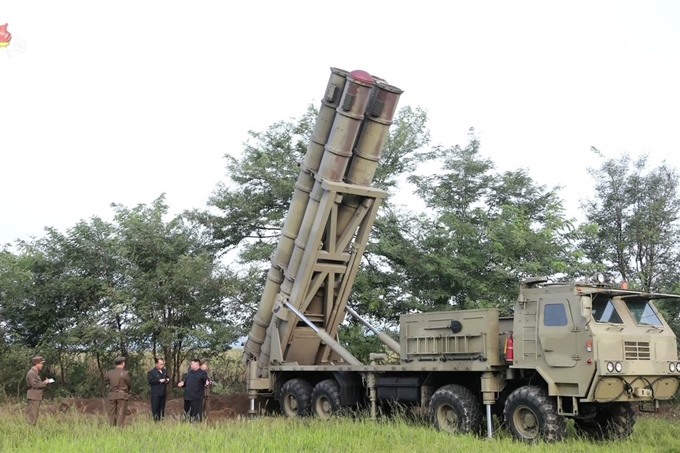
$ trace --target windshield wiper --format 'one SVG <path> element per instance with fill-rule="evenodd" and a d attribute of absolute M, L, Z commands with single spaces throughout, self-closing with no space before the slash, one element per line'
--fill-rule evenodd
<path fill-rule="evenodd" d="M 655 329 L 660 331 L 661 332 L 665 331 L 664 330 L 664 328 L 651 324 L 642 324 L 650 327 L 647 331 L 648 332 Z"/>
<path fill-rule="evenodd" d="M 607 329 L 608 329 L 612 327 L 620 329 L 618 330 L 623 330 L 624 328 L 624 326 L 622 325 L 616 324 L 610 321 L 609 321 L 605 323 L 608 325 Z"/>

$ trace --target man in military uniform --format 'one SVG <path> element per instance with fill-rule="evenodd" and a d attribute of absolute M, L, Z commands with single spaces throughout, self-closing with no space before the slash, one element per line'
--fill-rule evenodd
<path fill-rule="evenodd" d="M 49 379 L 41 380 L 39 373 L 42 369 L 45 362 L 44 357 L 37 356 L 32 358 L 32 363 L 33 365 L 26 375 L 26 382 L 28 387 L 27 396 L 28 403 L 26 417 L 28 424 L 34 426 L 37 422 L 39 410 L 41 403 L 44 388 L 54 380 Z"/>
<path fill-rule="evenodd" d="M 196 421 L 200 422 L 202 419 L 202 405 L 205 394 L 205 387 L 208 380 L 207 373 L 200 369 L 199 359 L 191 359 L 190 369 L 183 380 L 178 383 L 178 387 L 184 387 L 184 407 L 185 419 L 189 419 L 190 422 Z"/>
<path fill-rule="evenodd" d="M 167 393 L 167 386 L 170 382 L 170 378 L 164 365 L 165 363 L 163 359 L 157 358 L 155 360 L 156 366 L 148 372 L 147 379 L 151 389 L 151 404 L 152 414 L 154 421 L 158 421 L 164 419 Z"/>
<path fill-rule="evenodd" d="M 105 379 L 109 384 L 110 388 L 110 392 L 108 396 L 108 413 L 110 425 L 113 426 L 124 427 L 127 408 L 129 391 L 131 386 L 129 372 L 125 369 L 126 361 L 125 357 L 118 357 L 114 360 L 115 368 L 107 372 Z"/>
<path fill-rule="evenodd" d="M 200 360 L 200 369 L 206 372 L 208 379 L 205 386 L 204 396 L 202 408 L 202 417 L 204 421 L 207 417 L 210 411 L 210 396 L 212 384 L 212 379 L 208 370 L 208 360 L 205 358 Z"/>

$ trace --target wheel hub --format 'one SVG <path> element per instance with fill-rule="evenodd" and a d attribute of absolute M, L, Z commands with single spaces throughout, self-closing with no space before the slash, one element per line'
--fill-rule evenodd
<path fill-rule="evenodd" d="M 298 402 L 296 398 L 294 396 L 290 395 L 289 395 L 287 399 L 287 404 L 288 406 L 291 410 L 293 412 L 297 411 L 298 407 Z"/>
<path fill-rule="evenodd" d="M 437 415 L 439 425 L 449 431 L 453 431 L 457 430 L 458 424 L 458 418 L 453 407 L 447 405 L 443 405 L 438 408 Z"/>
<path fill-rule="evenodd" d="M 526 406 L 520 406 L 515 410 L 514 416 L 515 426 L 522 435 L 527 438 L 535 438 L 538 434 L 539 427 L 538 424 L 538 419 L 533 410 Z"/>
<path fill-rule="evenodd" d="M 536 420 L 533 414 L 532 413 L 528 413 L 524 415 L 524 419 L 523 419 L 525 427 L 528 429 L 534 429 L 536 426 Z"/>

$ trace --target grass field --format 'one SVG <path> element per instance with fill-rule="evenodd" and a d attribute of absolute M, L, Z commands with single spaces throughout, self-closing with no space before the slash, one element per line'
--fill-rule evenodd
<path fill-rule="evenodd" d="M 144 418 L 133 418 L 123 430 L 109 427 L 103 415 L 88 416 L 75 413 L 51 415 L 42 413 L 37 427 L 33 428 L 25 424 L 21 405 L 4 406 L 0 416 L 0 452 L 33 452 L 37 451 L 58 452 L 157 452 L 161 453 L 188 452 L 352 452 L 449 452 L 453 451 L 478 452 L 636 452 L 680 452 L 680 425 L 673 421 L 644 417 L 639 418 L 633 438 L 623 442 L 597 443 L 578 439 L 570 426 L 568 441 L 552 445 L 545 444 L 529 446 L 515 443 L 505 431 L 498 432 L 495 440 L 449 435 L 435 431 L 430 427 L 401 419 L 393 420 L 341 419 L 324 422 L 312 419 L 292 420 L 275 417 L 252 420 L 215 420 L 203 425 L 181 423 L 178 419 L 167 419 L 156 425 Z"/>

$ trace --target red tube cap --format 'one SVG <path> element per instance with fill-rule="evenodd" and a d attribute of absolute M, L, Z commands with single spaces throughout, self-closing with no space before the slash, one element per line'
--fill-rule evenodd
<path fill-rule="evenodd" d="M 367 84 L 371 84 L 371 85 L 375 83 L 375 79 L 367 72 L 362 70 L 355 70 L 351 72 L 350 71 L 349 77 L 359 82 Z"/>

